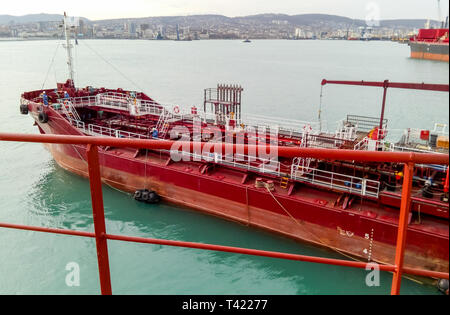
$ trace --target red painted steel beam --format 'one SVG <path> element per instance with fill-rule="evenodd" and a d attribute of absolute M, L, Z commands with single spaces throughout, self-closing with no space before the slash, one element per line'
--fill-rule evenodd
<path fill-rule="evenodd" d="M 410 211 L 411 203 L 411 194 L 413 175 L 414 168 L 414 164 L 410 163 L 406 163 L 404 167 L 404 175 L 402 189 L 402 193 L 399 219 L 397 240 L 396 247 L 395 266 L 395 270 L 393 276 L 391 291 L 391 295 L 399 295 L 400 293 L 401 280 L 403 269 L 404 257 L 404 253 L 406 245 L 406 236 L 408 225 L 408 219 Z"/>
<path fill-rule="evenodd" d="M 154 239 L 139 237 L 135 237 L 120 235 L 106 234 L 106 239 L 113 240 L 169 246 L 182 247 L 197 249 L 217 251 L 241 254 L 252 255 L 274 258 L 310 262 L 317 262 L 325 264 L 332 261 L 334 265 L 361 268 L 365 268 L 366 263 L 360 262 L 353 262 L 345 260 L 333 259 L 329 260 L 325 258 L 316 257 L 285 253 L 226 246 L 201 243 L 188 242 L 159 239 Z M 95 238 L 95 233 L 79 231 L 40 227 L 22 225 L 5 223 L 0 223 L 0 227 L 7 228 L 33 231 L 87 237 Z M 405 267 L 403 270 L 406 274 L 421 276 L 436 278 L 449 279 L 449 274 L 447 273 Z M 395 271 L 395 265 L 380 265 L 380 270 L 389 271 Z M 354 264 L 348 266 L 349 262 Z"/>
<path fill-rule="evenodd" d="M 387 88 L 395 88 L 405 89 L 424 90 L 445 92 L 449 92 L 449 84 L 436 84 L 414 83 L 405 83 L 389 82 L 389 79 L 382 82 L 376 81 L 343 81 L 329 80 L 323 79 L 321 83 L 322 86 L 329 84 L 349 85 L 360 86 L 381 87 L 384 89 L 383 96 L 382 106 L 380 118 L 379 129 L 382 130 L 383 128 L 383 122 L 386 103 Z"/>
<path fill-rule="evenodd" d="M 383 93 L 382 108 L 380 118 L 379 127 L 379 131 L 380 133 L 383 129 L 383 124 L 384 116 L 386 101 L 387 92 L 388 84 L 389 83 L 388 80 L 385 80 L 383 86 Z M 380 136 L 379 134 L 378 137 Z"/>
<path fill-rule="evenodd" d="M 102 295 L 112 295 L 109 263 L 107 243 L 103 201 L 102 194 L 102 187 L 97 146 L 89 144 L 87 147 L 87 157 L 91 195 L 96 243 L 98 261 L 99 275 Z"/>
<path fill-rule="evenodd" d="M 294 254 L 268 251 L 252 249 L 209 244 L 178 241 L 159 239 L 152 239 L 148 238 L 113 235 L 108 234 L 107 238 L 111 240 L 125 241 L 132 242 L 180 247 L 217 251 L 241 254 L 266 257 L 309 262 L 349 267 L 362 268 L 366 268 L 367 263 L 356 261 L 352 261 L 309 256 Z M 394 271 L 395 266 L 391 265 L 380 265 L 380 270 L 387 271 Z"/>
<path fill-rule="evenodd" d="M 134 237 L 108 234 L 106 238 L 113 240 L 133 242 L 161 245 L 192 248 L 197 249 L 217 251 L 233 253 L 274 258 L 309 262 L 314 263 L 329 264 L 339 266 L 361 268 L 366 268 L 367 264 L 364 262 L 325 258 L 278 252 L 259 250 L 252 249 L 209 244 L 178 241 L 159 239 L 154 239 L 139 237 Z M 421 276 L 446 279 L 449 279 L 449 273 L 432 271 L 413 268 L 403 268 L 404 273 Z M 380 264 L 379 267 L 381 271 L 394 271 L 396 267 L 393 265 L 388 265 Z"/>
<path fill-rule="evenodd" d="M 81 231 L 70 230 L 51 228 L 43 227 L 31 226 L 15 224 L 8 223 L 4 223 L 0 222 L 0 227 L 3 228 L 15 229 L 32 231 L 57 234 L 74 236 L 87 237 L 94 238 L 96 233 Z"/>
<path fill-rule="evenodd" d="M 433 271 L 420 269 L 414 268 L 403 267 L 403 273 L 406 274 L 418 276 L 433 278 L 438 279 L 449 279 L 449 273 Z"/>
<path fill-rule="evenodd" d="M 322 86 L 328 84 L 348 85 L 361 86 L 379 87 L 394 88 L 406 89 L 423 90 L 438 91 L 445 92 L 449 92 L 449 84 L 437 84 L 415 83 L 406 83 L 390 82 L 387 80 L 382 82 L 378 81 L 351 81 L 329 80 L 323 79 L 321 83 Z"/>
<path fill-rule="evenodd" d="M 277 156 L 288 157 L 309 157 L 321 159 L 334 160 L 386 162 L 426 164 L 436 164 L 449 165 L 449 154 L 428 153 L 396 152 L 362 151 L 333 149 L 289 147 L 228 144 L 225 143 L 220 145 L 223 152 L 240 152 L 247 154 L 250 152 L 257 152 L 257 149 L 275 152 Z M 82 144 L 87 144 L 116 147 L 124 147 L 171 150 L 184 147 L 189 149 L 193 152 L 194 147 L 202 148 L 206 145 L 213 147 L 211 143 L 200 143 L 176 141 L 160 140 L 127 139 L 85 136 L 53 135 L 39 135 L 0 133 L 0 141 L 13 141 L 41 143 Z"/>

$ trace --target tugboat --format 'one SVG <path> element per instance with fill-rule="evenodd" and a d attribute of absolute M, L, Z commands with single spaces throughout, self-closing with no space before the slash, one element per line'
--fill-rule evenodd
<path fill-rule="evenodd" d="M 140 91 L 129 91 L 118 88 L 75 87 L 69 29 L 65 22 L 69 76 L 68 80 L 52 89 L 24 92 L 21 97 L 20 112 L 31 116 L 41 134 L 114 137 L 140 139 L 181 140 L 207 143 L 210 148 L 191 151 L 182 147 L 173 147 L 169 150 L 151 150 L 109 147 L 98 148 L 103 183 L 133 194 L 138 201 L 171 203 L 241 223 L 328 248 L 361 260 L 392 264 L 394 260 L 402 181 L 402 165 L 397 163 L 369 162 L 354 162 L 298 157 L 291 158 L 279 157 L 271 153 L 224 153 L 211 150 L 219 140 L 227 139 L 234 143 L 251 144 L 270 144 L 284 147 L 323 148 L 378 151 L 428 152 L 448 158 L 449 148 L 448 125 L 438 124 L 428 130 L 408 128 L 398 140 L 391 140 L 388 121 L 384 116 L 384 101 L 380 118 L 347 114 L 335 132 L 326 131 L 324 121 L 311 122 L 243 114 L 241 110 L 243 89 L 240 85 L 220 84 L 213 88 L 205 89 L 203 106 L 182 107 L 162 104 Z M 449 171 L 446 165 L 416 165 L 414 171 L 414 193 L 412 197 L 404 266 L 443 272 L 449 272 Z M 50 144 L 49 149 L 58 165 L 73 173 L 88 177 L 85 145 Z M 449 85 L 356 81 L 324 81 L 321 86 L 329 84 L 345 84 L 400 88 L 432 90 L 438 92 L 449 92 Z"/>

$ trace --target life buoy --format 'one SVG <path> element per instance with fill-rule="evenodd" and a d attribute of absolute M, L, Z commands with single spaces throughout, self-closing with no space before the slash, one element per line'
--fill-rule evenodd
<path fill-rule="evenodd" d="M 311 131 L 313 130 L 311 126 L 311 125 L 307 124 L 303 126 L 303 131 L 307 133 L 313 132 Z"/>
<path fill-rule="evenodd" d="M 175 107 L 174 105 L 173 111 L 175 114 L 179 114 L 180 113 L 180 109 L 178 105 L 176 105 Z"/>

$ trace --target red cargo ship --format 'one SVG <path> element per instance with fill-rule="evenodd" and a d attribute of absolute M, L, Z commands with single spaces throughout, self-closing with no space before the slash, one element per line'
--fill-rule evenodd
<path fill-rule="evenodd" d="M 449 28 L 443 28 L 441 29 L 420 29 L 417 35 L 411 38 L 409 43 L 411 51 L 411 58 L 424 59 L 442 61 L 449 61 Z"/>
<path fill-rule="evenodd" d="M 102 147 L 99 153 L 102 181 L 111 186 L 134 194 L 137 200 L 151 202 L 162 200 L 234 221 L 275 232 L 295 239 L 320 245 L 364 260 L 390 264 L 394 262 L 399 209 L 401 198 L 402 164 L 350 162 L 297 157 L 287 158 L 272 155 L 227 153 L 202 149 L 192 152 L 176 146 L 170 150 L 138 150 L 131 148 Z M 204 142 L 211 146 L 223 140 L 247 144 L 274 144 L 280 147 L 299 147 L 386 151 L 429 152 L 448 155 L 448 126 L 437 124 L 433 130 L 407 129 L 398 142 L 388 141 L 387 119 L 383 117 L 385 97 L 380 118 L 348 115 L 334 133 L 324 130 L 322 121 L 314 123 L 241 114 L 242 87 L 235 85 L 218 85 L 216 89 L 205 89 L 203 108 L 172 106 L 160 104 L 142 92 L 90 87 L 76 88 L 74 84 L 69 37 L 67 37 L 68 60 L 70 79 L 55 88 L 22 93 L 20 109 L 22 114 L 30 114 L 41 134 L 54 134 L 149 139 L 165 139 Z M 416 165 L 414 172 L 414 190 L 409 221 L 404 266 L 448 273 L 449 239 L 448 167 L 439 165 Z M 48 144 L 55 161 L 63 168 L 84 177 L 88 176 L 85 145 Z M 421 89 L 449 92 L 449 85 L 410 84 L 405 83 L 325 81 L 321 84 L 347 84 L 385 87 Z M 272 130 L 271 135 L 260 131 L 264 128 Z"/>

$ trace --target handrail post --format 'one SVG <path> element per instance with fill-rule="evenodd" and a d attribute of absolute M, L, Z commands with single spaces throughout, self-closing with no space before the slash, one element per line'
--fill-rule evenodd
<path fill-rule="evenodd" d="M 393 275 L 391 290 L 391 295 L 400 295 L 400 290 L 403 264 L 404 260 L 404 254 L 406 242 L 406 235 L 408 224 L 408 219 L 410 211 L 411 201 L 411 193 L 413 173 L 414 167 L 414 163 L 405 163 L 404 168 L 404 172 L 403 185 L 401 199 L 400 211 L 398 229 L 397 241 L 396 245 L 395 268 Z"/>
<path fill-rule="evenodd" d="M 102 186 L 100 172 L 98 153 L 98 149 L 96 145 L 87 144 L 87 156 L 89 176 L 94 223 L 96 243 L 101 291 L 102 295 L 112 295 L 109 263 L 107 243 L 103 201 L 102 194 Z"/>

